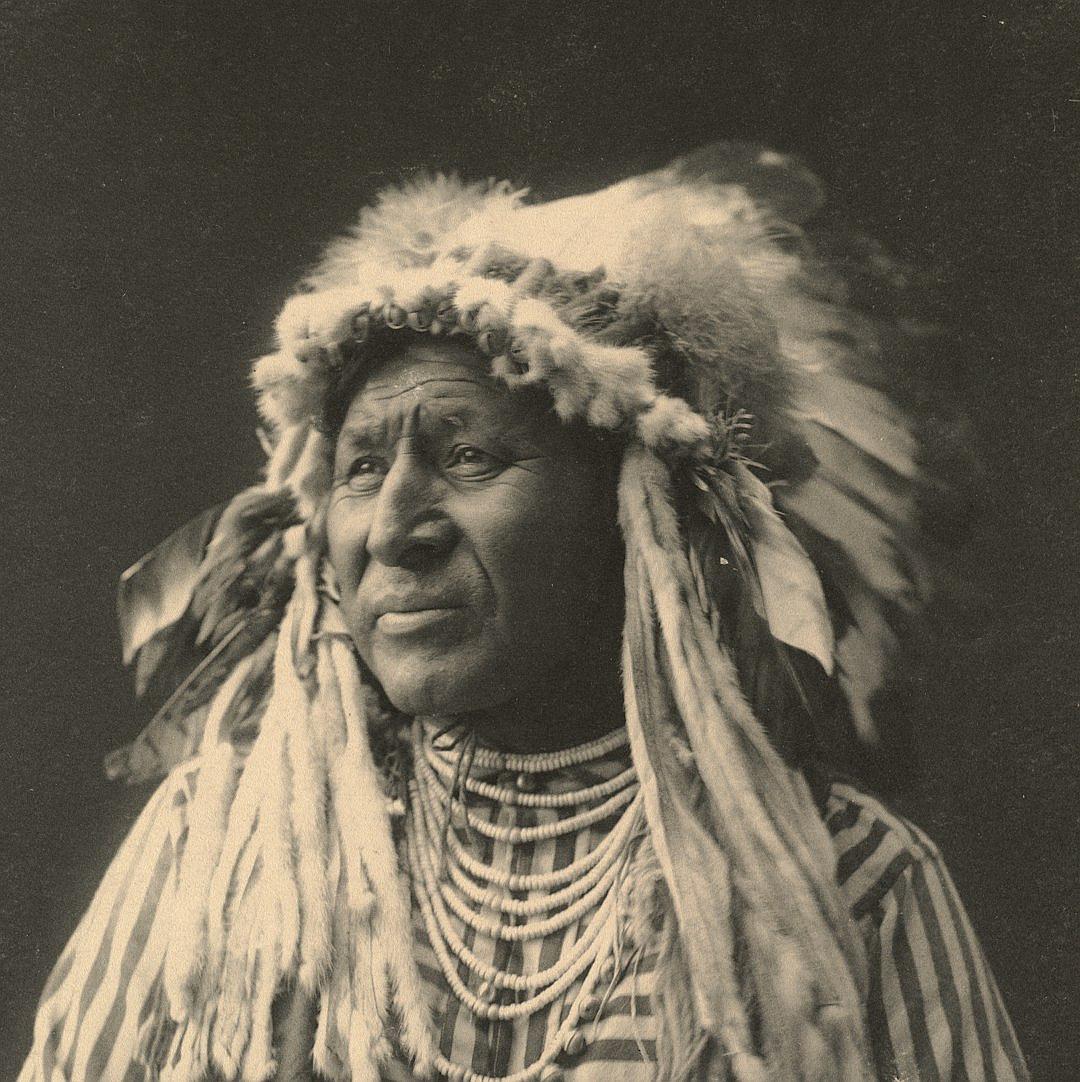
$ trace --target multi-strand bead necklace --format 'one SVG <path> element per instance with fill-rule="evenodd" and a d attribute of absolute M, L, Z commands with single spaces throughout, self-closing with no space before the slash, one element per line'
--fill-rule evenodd
<path fill-rule="evenodd" d="M 576 747 L 542 754 L 501 753 L 487 748 L 445 750 L 419 720 L 413 725 L 413 773 L 406 833 L 408 862 L 420 913 L 441 972 L 454 997 L 477 1019 L 517 1021 L 561 1001 L 572 988 L 578 987 L 564 1019 L 536 1062 L 499 1080 L 437 1056 L 437 1069 L 454 1082 L 526 1082 L 557 1077 L 559 1056 L 580 1053 L 586 1044 L 581 1026 L 595 1017 L 601 1001 L 596 991 L 613 978 L 619 880 L 643 813 L 636 776 L 632 766 L 603 781 L 571 789 L 563 785 L 544 792 L 545 778 L 604 759 L 627 745 L 625 729 Z M 568 865 L 549 872 L 518 875 L 505 869 L 518 866 L 514 858 L 497 867 L 479 858 L 448 824 L 462 824 L 491 842 L 512 848 L 575 836 L 604 821 L 614 821 L 600 842 Z M 572 946 L 554 965 L 526 974 L 505 972 L 480 957 L 484 945 L 537 941 L 583 921 Z M 466 814 L 468 794 L 498 805 L 537 809 L 576 809 L 572 815 L 535 826 L 506 826 Z M 473 768 L 484 774 L 517 775 L 512 787 L 472 776 Z M 472 931 L 473 950 L 465 943 L 465 930 Z"/>

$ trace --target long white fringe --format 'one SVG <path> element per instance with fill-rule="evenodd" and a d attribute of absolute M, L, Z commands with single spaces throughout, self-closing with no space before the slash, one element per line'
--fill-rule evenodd
<path fill-rule="evenodd" d="M 833 883 L 833 856 L 806 788 L 796 783 L 742 697 L 732 662 L 722 654 L 698 600 L 670 499 L 668 470 L 647 449 L 631 448 L 626 454 L 620 488 L 620 512 L 627 549 L 627 705 L 634 757 L 642 780 L 651 832 L 682 928 L 700 1024 L 724 1042 L 735 1078 L 859 1079 L 869 1077 L 862 1009 L 863 961 L 853 925 Z M 684 794 L 688 779 L 671 751 L 679 739 L 687 741 L 708 802 L 696 807 Z M 727 910 L 705 904 L 713 880 L 725 881 L 729 864 L 732 892 Z M 763 1059 L 752 1053 L 747 1043 L 749 1003 L 757 1004 Z M 745 953 L 744 978 L 732 984 L 731 945 L 738 942 Z M 673 707 L 676 724 L 665 742 L 662 732 Z M 665 703 L 656 689 L 666 687 L 672 699 Z"/>

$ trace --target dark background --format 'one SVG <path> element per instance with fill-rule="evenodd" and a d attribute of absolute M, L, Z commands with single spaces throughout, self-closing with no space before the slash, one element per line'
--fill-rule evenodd
<path fill-rule="evenodd" d="M 0 581 L 0 752 L 4 790 L 0 805 L 0 1066 L 12 1079 L 27 1045 L 36 994 L 112 853 L 148 793 L 112 788 L 99 771 L 101 755 L 136 732 L 143 718 L 120 667 L 112 611 L 116 575 L 177 524 L 253 479 L 259 464 L 244 363 L 265 348 L 272 316 L 299 272 L 377 187 L 420 166 L 456 167 L 468 176 L 511 176 L 545 197 L 654 165 L 717 136 L 754 138 L 803 154 L 827 180 L 833 201 L 900 255 L 935 267 L 939 301 L 957 329 L 957 346 L 935 378 L 967 410 L 987 476 L 974 490 L 982 515 L 957 559 L 974 591 L 942 614 L 940 646 L 916 693 L 915 718 L 924 771 L 902 804 L 941 844 L 983 940 L 1037 1079 L 1080 1078 L 1078 915 L 1080 628 L 1076 326 L 1080 11 L 1074 2 L 776 4 L 739 2 L 408 2 L 352 5 L 58 2 L 0 6 L 3 141 L 0 145 L 0 220 L 5 301 L 0 309 L 0 451 L 4 568 Z"/>

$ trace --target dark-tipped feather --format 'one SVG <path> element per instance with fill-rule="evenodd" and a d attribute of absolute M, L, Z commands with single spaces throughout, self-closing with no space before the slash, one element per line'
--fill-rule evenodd
<path fill-rule="evenodd" d="M 168 537 L 122 574 L 118 587 L 117 608 L 124 665 L 136 664 L 136 691 L 141 695 L 146 691 L 155 673 L 168 664 L 170 652 L 183 638 L 183 634 L 173 634 L 188 609 L 210 539 L 223 512 L 223 505 L 218 505 L 195 517 Z"/>
<path fill-rule="evenodd" d="M 194 754 L 200 744 L 209 704 L 232 668 L 244 657 L 256 655 L 229 713 L 228 730 L 247 723 L 260 704 L 271 655 L 267 647 L 293 588 L 293 559 L 283 551 L 282 532 L 298 522 L 294 498 L 286 491 L 269 492 L 257 487 L 242 492 L 223 511 L 216 510 L 190 523 L 127 573 L 121 585 L 121 614 L 126 658 L 137 660 L 140 695 L 152 687 L 164 700 L 136 741 L 108 755 L 105 766 L 108 776 L 134 782 L 152 779 Z"/>

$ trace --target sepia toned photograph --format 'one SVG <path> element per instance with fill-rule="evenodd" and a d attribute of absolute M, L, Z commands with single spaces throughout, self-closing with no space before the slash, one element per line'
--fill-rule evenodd
<path fill-rule="evenodd" d="M 5 395 L 0 398 L 5 639 L 0 668 L 5 784 L 0 803 L 0 1080 L 47 1082 L 1065 1082 L 1080 1077 L 1080 617 L 1080 368 L 1075 327 L 1080 225 L 1080 10 L 1071 5 L 796 4 L 377 0 L 315 4 L 36 0 L 0 12 Z"/>

